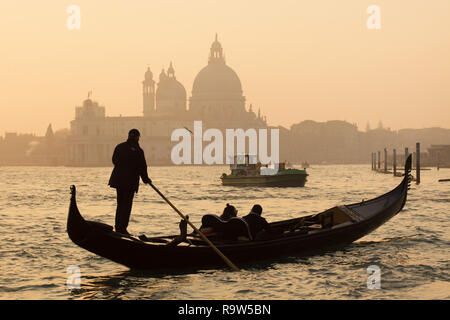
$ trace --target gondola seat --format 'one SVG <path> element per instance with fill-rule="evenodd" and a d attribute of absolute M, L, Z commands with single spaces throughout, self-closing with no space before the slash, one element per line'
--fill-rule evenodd
<path fill-rule="evenodd" d="M 240 218 L 234 217 L 227 221 L 222 220 L 216 215 L 211 214 L 207 214 L 202 217 L 202 224 L 200 230 L 207 236 L 211 236 L 216 237 L 223 238 L 227 240 L 253 240 L 250 232 L 249 227 L 246 221 Z"/>
<path fill-rule="evenodd" d="M 221 219 L 216 215 L 211 214 L 207 214 L 202 217 L 202 224 L 200 228 L 200 232 L 201 231 L 206 235 L 220 235 L 224 233 L 225 231 L 225 226 L 226 222 Z"/>

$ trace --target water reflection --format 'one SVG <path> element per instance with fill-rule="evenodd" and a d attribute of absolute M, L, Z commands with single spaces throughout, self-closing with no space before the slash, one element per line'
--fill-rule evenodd
<path fill-rule="evenodd" d="M 192 281 L 186 274 L 173 274 L 169 275 L 161 273 L 134 271 L 129 270 L 110 275 L 92 276 L 84 276 L 82 288 L 70 291 L 72 298 L 79 299 L 137 299 L 136 295 L 132 292 L 139 292 L 140 299 L 162 299 L 172 292 L 177 290 L 178 287 L 188 285 Z"/>

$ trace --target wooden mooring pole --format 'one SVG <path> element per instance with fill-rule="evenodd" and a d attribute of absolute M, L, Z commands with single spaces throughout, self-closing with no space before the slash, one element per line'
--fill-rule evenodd
<path fill-rule="evenodd" d="M 381 168 L 381 153 L 382 152 L 378 151 L 378 170 L 382 169 Z"/>
<path fill-rule="evenodd" d="M 384 148 L 384 172 L 387 172 L 387 148 Z"/>
<path fill-rule="evenodd" d="M 377 167 L 377 160 L 376 156 L 377 158 L 376 153 L 375 151 L 373 154 L 374 168 L 375 171 Z"/>
<path fill-rule="evenodd" d="M 375 151 L 373 154 L 374 168 L 375 172 L 376 171 L 377 165 L 377 160 L 376 156 L 377 158 L 376 153 Z"/>
<path fill-rule="evenodd" d="M 418 141 L 416 144 L 416 184 L 420 184 L 420 144 Z"/>
<path fill-rule="evenodd" d="M 393 175 L 396 176 L 397 170 L 396 171 L 397 167 L 396 154 L 396 149 L 393 149 Z"/>
<path fill-rule="evenodd" d="M 440 152 L 438 152 L 437 155 L 437 170 L 439 170 L 440 155 Z"/>
<path fill-rule="evenodd" d="M 373 170 L 373 151 L 371 154 L 371 170 Z"/>
<path fill-rule="evenodd" d="M 372 151 L 371 156 L 372 169 L 374 172 L 375 168 L 375 153 L 373 152 Z"/>

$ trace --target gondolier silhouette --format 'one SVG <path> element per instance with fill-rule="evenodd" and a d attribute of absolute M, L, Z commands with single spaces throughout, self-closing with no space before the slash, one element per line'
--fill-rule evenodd
<path fill-rule="evenodd" d="M 109 182 L 109 186 L 116 189 L 117 195 L 117 206 L 115 220 L 115 230 L 120 233 L 129 234 L 127 230 L 131 212 L 134 194 L 138 192 L 139 186 L 139 179 L 141 176 L 143 183 L 151 184 L 151 179 L 148 177 L 147 168 L 144 152 L 140 147 L 138 142 L 140 137 L 140 133 L 136 128 L 129 131 L 127 141 L 117 145 L 114 151 L 112 159 L 114 166 Z"/>

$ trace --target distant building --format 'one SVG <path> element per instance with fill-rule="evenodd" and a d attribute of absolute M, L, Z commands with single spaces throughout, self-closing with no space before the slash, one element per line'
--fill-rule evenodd
<path fill-rule="evenodd" d="M 432 166 L 443 167 L 450 167 L 450 145 L 430 145 L 432 146 L 428 148 L 428 165 Z"/>
<path fill-rule="evenodd" d="M 6 132 L 4 138 L 0 140 L 0 165 L 17 165 L 40 166 L 61 166 L 67 164 L 67 144 L 66 146 L 67 129 L 60 130 L 54 133 L 51 124 L 49 124 L 45 136 L 37 136 L 33 134 L 18 134 L 15 132 Z"/>
<path fill-rule="evenodd" d="M 266 122 L 260 114 L 256 115 L 251 106 L 246 110 L 241 82 L 236 73 L 226 64 L 222 47 L 218 41 L 217 36 L 211 47 L 207 66 L 202 69 L 195 78 L 189 103 L 189 109 L 187 109 L 187 95 L 184 87 L 176 78 L 172 61 L 167 71 L 162 70 L 157 84 L 153 79 L 153 74 L 149 67 L 144 75 L 143 86 L 143 116 L 109 117 L 105 115 L 105 107 L 100 105 L 89 97 L 84 101 L 82 106 L 76 107 L 75 118 L 71 123 L 70 135 L 68 141 L 69 154 L 68 159 L 68 165 L 75 166 L 111 166 L 111 156 L 116 145 L 126 139 L 128 131 L 132 128 L 137 128 L 141 133 L 140 145 L 144 150 L 149 164 L 171 164 L 170 156 L 172 147 L 177 142 L 171 142 L 171 134 L 176 129 L 185 127 L 192 131 L 193 120 L 203 120 L 203 128 L 216 128 L 220 130 L 235 128 L 267 128 Z"/>
<path fill-rule="evenodd" d="M 361 134 L 358 130 L 356 125 L 343 121 L 334 120 L 325 122 L 316 122 L 311 120 L 307 120 L 291 126 L 290 135 L 290 151 L 291 149 L 290 159 L 297 162 L 304 161 L 311 163 L 355 163 L 359 161 L 360 154 L 358 149 L 361 147 Z"/>
<path fill-rule="evenodd" d="M 58 132 L 54 133 L 53 129 L 51 124 L 49 124 L 45 135 L 39 144 L 35 145 L 33 149 L 29 154 L 30 159 L 34 165 L 53 166 L 61 166 L 66 164 L 67 160 L 67 149 L 66 144 L 67 132 Z"/>
<path fill-rule="evenodd" d="M 31 165 L 32 163 L 30 156 L 35 146 L 39 144 L 43 139 L 32 134 L 19 134 L 15 132 L 6 132 L 4 137 L 1 142 L 0 147 L 0 165 Z"/>

